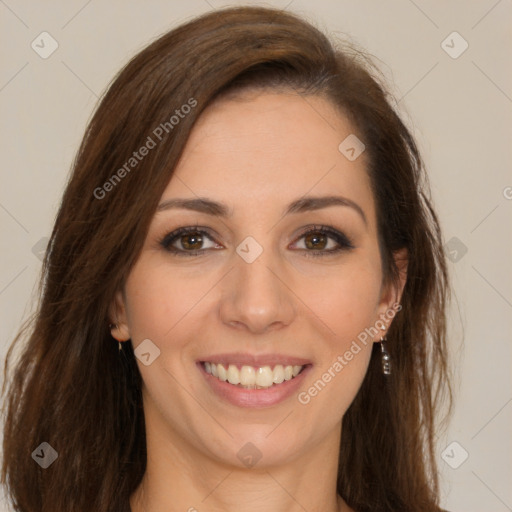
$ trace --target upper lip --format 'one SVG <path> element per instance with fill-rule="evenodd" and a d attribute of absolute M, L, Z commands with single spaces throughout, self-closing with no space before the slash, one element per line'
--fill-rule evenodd
<path fill-rule="evenodd" d="M 274 366 L 280 364 L 286 366 L 304 366 L 311 363 L 311 361 L 303 358 L 281 354 L 262 354 L 258 355 L 245 353 L 223 353 L 221 354 L 215 354 L 198 359 L 198 362 L 208 362 L 216 364 L 230 364 L 242 366 L 255 366 L 253 367 Z"/>

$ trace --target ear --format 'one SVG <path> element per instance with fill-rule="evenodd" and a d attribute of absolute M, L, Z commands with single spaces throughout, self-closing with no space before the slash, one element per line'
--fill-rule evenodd
<path fill-rule="evenodd" d="M 388 331 L 392 321 L 395 315 L 401 308 L 400 302 L 407 279 L 408 257 L 408 250 L 404 248 L 393 253 L 393 257 L 398 271 L 398 278 L 397 282 L 390 282 L 386 285 L 382 287 L 380 301 L 378 307 L 378 318 L 375 324 L 380 330 L 374 338 L 373 342 L 379 342 L 381 338 L 385 337 Z"/>
<path fill-rule="evenodd" d="M 131 336 L 127 321 L 126 308 L 126 303 L 123 291 L 119 290 L 115 295 L 109 307 L 109 315 L 111 327 L 111 336 L 119 341 L 127 341 Z"/>

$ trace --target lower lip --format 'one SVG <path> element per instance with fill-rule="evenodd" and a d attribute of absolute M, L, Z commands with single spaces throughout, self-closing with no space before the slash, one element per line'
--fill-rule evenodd
<path fill-rule="evenodd" d="M 268 388 L 264 389 L 245 389 L 221 380 L 207 373 L 202 364 L 198 361 L 197 365 L 213 392 L 231 404 L 239 407 L 256 408 L 270 407 L 284 401 L 297 391 L 303 382 L 312 365 L 308 364 L 303 369 L 297 376 L 280 384 L 275 384 Z"/>

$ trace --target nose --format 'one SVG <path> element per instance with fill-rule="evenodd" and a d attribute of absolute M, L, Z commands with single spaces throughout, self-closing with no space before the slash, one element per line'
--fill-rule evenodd
<path fill-rule="evenodd" d="M 245 329 L 255 334 L 281 328 L 292 323 L 295 314 L 294 297 L 281 266 L 277 262 L 270 250 L 263 250 L 259 257 L 249 264 L 236 254 L 234 267 L 228 274 L 223 282 L 222 299 L 220 310 L 221 319 L 227 325 L 241 329 Z"/>

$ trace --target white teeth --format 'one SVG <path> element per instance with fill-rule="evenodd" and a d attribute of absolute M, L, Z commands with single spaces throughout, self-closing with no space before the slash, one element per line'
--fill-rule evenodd
<path fill-rule="evenodd" d="M 240 383 L 240 375 L 238 369 L 235 365 L 229 365 L 227 373 L 227 379 L 229 383 L 236 385 Z"/>
<path fill-rule="evenodd" d="M 227 372 L 223 365 L 219 365 L 217 366 L 218 378 L 222 381 L 226 381 L 227 379 Z"/>
<path fill-rule="evenodd" d="M 282 383 L 284 380 L 284 369 L 282 365 L 278 365 L 274 368 L 273 375 L 273 383 L 278 384 Z"/>
<path fill-rule="evenodd" d="M 256 385 L 263 387 L 270 387 L 273 383 L 273 374 L 272 369 L 268 366 L 263 367 L 259 367 L 256 371 Z"/>
<path fill-rule="evenodd" d="M 240 383 L 244 386 L 254 386 L 254 385 L 256 381 L 255 369 L 251 366 L 242 366 L 241 370 L 240 371 Z"/>
<path fill-rule="evenodd" d="M 236 365 L 231 364 L 227 367 L 221 364 L 206 362 L 204 364 L 205 371 L 222 381 L 226 381 L 231 384 L 250 389 L 254 389 L 267 388 L 275 384 L 279 384 L 286 380 L 290 380 L 298 375 L 303 367 L 299 365 L 291 366 L 276 365 L 273 369 L 270 366 L 256 367 L 245 365 L 239 370 Z"/>

